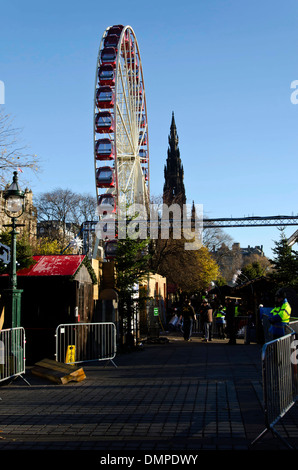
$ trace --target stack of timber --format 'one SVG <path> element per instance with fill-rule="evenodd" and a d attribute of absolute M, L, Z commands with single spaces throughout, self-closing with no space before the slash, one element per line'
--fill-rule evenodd
<path fill-rule="evenodd" d="M 84 380 L 86 376 L 82 367 L 79 368 L 74 365 L 66 364 L 49 359 L 43 359 L 35 364 L 31 371 L 34 375 L 46 378 L 53 382 L 60 384 L 65 384 L 71 381 L 76 381 L 78 382 Z"/>

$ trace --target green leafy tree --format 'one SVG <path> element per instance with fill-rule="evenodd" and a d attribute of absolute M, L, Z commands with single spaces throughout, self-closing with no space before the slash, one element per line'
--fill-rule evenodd
<path fill-rule="evenodd" d="M 58 239 L 53 239 L 49 237 L 40 237 L 35 240 L 32 241 L 31 244 L 34 255 L 57 255 L 61 254 L 61 253 L 63 246 L 61 243 L 62 242 Z M 73 251 L 71 247 L 64 250 L 62 254 L 73 254 Z"/>
<path fill-rule="evenodd" d="M 265 275 L 266 269 L 257 261 L 254 262 L 250 263 L 245 266 L 241 269 L 241 273 L 247 278 L 250 280 L 255 279 L 258 277 Z M 240 282 L 243 282 L 243 278 L 242 281 Z"/>
<path fill-rule="evenodd" d="M 119 302 L 119 310 L 121 323 L 120 325 L 122 338 L 125 336 L 126 343 L 129 347 L 133 345 L 133 336 L 131 330 L 131 325 L 135 306 L 134 291 L 134 287 L 148 276 L 150 255 L 148 252 L 148 241 L 139 239 L 126 238 L 118 241 L 115 260 L 116 280 L 116 288 L 118 292 Z"/>
<path fill-rule="evenodd" d="M 155 243 L 155 248 L 153 253 L 152 262 L 153 270 L 166 277 L 169 282 L 175 285 L 182 291 L 188 294 L 206 289 L 210 284 L 211 281 L 217 279 L 219 272 L 218 265 L 211 255 L 207 247 L 203 246 L 194 250 L 185 250 L 185 241 L 183 238 L 179 239 L 174 239 L 170 238 L 165 240 L 159 238 Z"/>
<path fill-rule="evenodd" d="M 281 233 L 280 240 L 275 242 L 275 246 L 272 250 L 276 257 L 271 261 L 273 268 L 272 272 L 270 275 L 271 279 L 275 282 L 278 287 L 287 286 L 298 288 L 298 252 L 292 249 L 288 244 L 287 239 L 284 233 L 284 229 L 280 229 Z"/>
<path fill-rule="evenodd" d="M 35 263 L 32 257 L 32 248 L 30 245 L 26 234 L 22 234 L 17 237 L 16 245 L 16 249 L 17 269 L 26 268 Z M 9 230 L 3 231 L 0 235 L 0 241 L 1 243 L 10 247 L 11 245 L 11 234 Z M 4 264 L 0 259 L 0 273 L 9 273 L 9 269 L 10 269 L 9 265 Z"/>

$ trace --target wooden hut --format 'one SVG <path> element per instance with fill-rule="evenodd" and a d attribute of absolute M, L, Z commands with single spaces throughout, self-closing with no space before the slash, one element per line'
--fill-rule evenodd
<path fill-rule="evenodd" d="M 94 286 L 97 282 L 96 275 L 86 255 L 45 255 L 43 256 L 33 256 L 34 264 L 30 267 L 18 271 L 18 288 L 23 290 L 21 302 L 21 326 L 25 328 L 26 338 L 26 358 L 29 364 L 45 357 L 54 358 L 55 350 L 55 332 L 58 325 L 66 323 L 88 322 L 92 321 L 94 312 Z M 0 286 L 3 290 L 7 285 L 7 275 L 1 275 L 0 280 Z M 12 325 L 6 324 L 4 319 L 4 328 L 10 328 Z"/>

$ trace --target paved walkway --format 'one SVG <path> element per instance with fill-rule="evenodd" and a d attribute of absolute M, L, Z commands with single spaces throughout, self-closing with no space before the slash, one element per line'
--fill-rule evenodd
<path fill-rule="evenodd" d="M 227 344 L 227 340 L 215 340 L 207 344 L 194 335 L 191 342 L 184 342 L 182 337 L 167 335 L 169 342 L 153 344 L 145 343 L 142 350 L 116 356 L 115 361 L 117 368 L 112 364 L 94 363 L 84 364 L 86 379 L 80 383 L 70 382 L 65 385 L 58 385 L 32 375 L 29 368 L 25 376 L 30 386 L 19 377 L 11 383 L 0 386 L 0 450 L 90 450 L 106 452 L 130 451 L 180 453 L 185 452 L 199 452 L 203 450 L 283 450 L 286 446 L 268 431 L 252 448 L 251 443 L 264 429 L 264 416 L 262 405 L 261 346 L 255 344 L 245 345 L 240 339 L 235 346 Z M 295 404 L 288 414 L 286 426 L 281 426 L 281 433 L 290 434 L 291 444 L 298 448 L 297 410 Z"/>

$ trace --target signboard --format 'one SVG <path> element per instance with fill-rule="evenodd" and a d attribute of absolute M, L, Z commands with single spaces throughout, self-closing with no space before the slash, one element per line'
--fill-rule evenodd
<path fill-rule="evenodd" d="M 10 251 L 11 251 L 9 246 L 3 245 L 5 244 L 0 243 L 0 260 L 2 260 L 4 264 L 8 264 L 9 263 L 11 258 L 10 255 Z"/>
<path fill-rule="evenodd" d="M 158 316 L 159 315 L 159 311 L 158 307 L 154 307 L 154 316 Z"/>
<path fill-rule="evenodd" d="M 65 362 L 68 363 L 74 363 L 75 361 L 75 346 L 73 345 L 69 345 L 67 348 L 66 357 Z"/>

